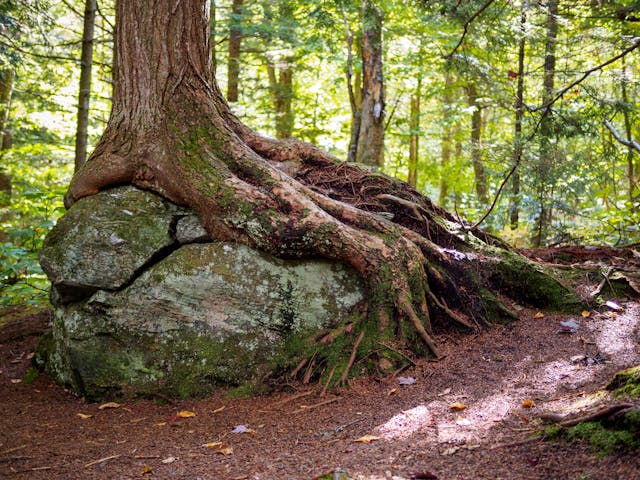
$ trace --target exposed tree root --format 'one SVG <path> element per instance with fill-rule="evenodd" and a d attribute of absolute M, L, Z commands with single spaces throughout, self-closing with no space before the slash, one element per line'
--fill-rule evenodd
<path fill-rule="evenodd" d="M 358 271 L 368 286 L 368 314 L 356 331 L 360 332 L 340 381 L 344 384 L 366 330 L 369 337 L 395 338 L 410 345 L 417 353 L 426 353 L 413 339 L 417 338 L 433 356 L 439 357 L 433 331 L 451 323 L 469 329 L 513 315 L 492 291 L 499 291 L 519 301 L 530 301 L 540 306 L 561 306 L 576 300 L 570 291 L 494 237 L 477 230 L 470 231 L 449 214 L 403 182 L 339 161 L 308 144 L 292 140 L 278 141 L 262 137 L 241 124 L 230 112 L 216 87 L 197 88 L 185 83 L 165 103 L 164 112 L 153 125 L 138 125 L 135 118 L 111 120 L 95 152 L 74 177 L 66 197 L 66 205 L 111 186 L 129 183 L 155 192 L 178 204 L 192 207 L 213 239 L 240 242 L 281 257 L 298 258 L 322 256 L 349 264 Z M 293 369 L 305 383 L 318 376 L 316 367 L 323 360 L 312 358 Z M 411 332 L 402 326 L 407 320 Z M 364 327 L 374 322 L 377 328 Z"/>

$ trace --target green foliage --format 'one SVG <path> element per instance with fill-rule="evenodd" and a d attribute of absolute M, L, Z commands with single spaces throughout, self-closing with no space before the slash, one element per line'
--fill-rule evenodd
<path fill-rule="evenodd" d="M 8 205 L 1 210 L 0 217 L 3 221 L 0 225 L 3 241 L 0 245 L 0 305 L 33 304 L 41 304 L 47 301 L 48 283 L 39 265 L 37 255 L 46 234 L 64 210 L 62 198 L 70 178 L 71 153 L 56 147 L 39 144 L 2 151 L 2 159 L 12 183 L 12 194 Z"/>

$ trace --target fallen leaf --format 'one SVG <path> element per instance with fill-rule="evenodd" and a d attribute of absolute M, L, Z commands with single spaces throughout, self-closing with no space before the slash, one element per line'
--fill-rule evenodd
<path fill-rule="evenodd" d="M 88 419 L 93 417 L 93 415 L 89 414 L 77 413 L 77 416 L 84 420 Z"/>
<path fill-rule="evenodd" d="M 461 447 L 457 446 L 453 446 L 442 451 L 441 454 L 442 455 L 452 455 L 459 451 Z"/>
<path fill-rule="evenodd" d="M 174 462 L 178 459 L 175 457 L 171 456 L 162 460 L 161 463 L 165 464 L 169 464 Z"/>
<path fill-rule="evenodd" d="M 400 376 L 402 377 L 398 377 L 398 383 L 401 385 L 411 385 L 416 383 L 416 379 L 413 377 L 404 377 Z"/>
<path fill-rule="evenodd" d="M 566 321 L 561 321 L 560 324 L 560 328 L 557 333 L 571 333 L 569 334 L 575 333 L 578 329 L 580 325 L 580 323 L 576 320 L 572 318 L 571 318 Z"/>
<path fill-rule="evenodd" d="M 142 469 L 141 474 L 142 475 L 146 475 L 151 473 L 152 472 L 152 468 L 148 466 L 146 466 Z"/>
<path fill-rule="evenodd" d="M 586 310 L 583 310 L 581 313 L 582 317 L 586 318 L 590 316 L 590 311 Z"/>
<path fill-rule="evenodd" d="M 452 404 L 448 407 L 452 410 L 457 410 L 459 411 L 468 408 L 468 406 L 459 402 L 456 402 Z"/>
<path fill-rule="evenodd" d="M 619 315 L 615 312 L 606 312 L 606 313 L 609 318 L 615 318 Z"/>
<path fill-rule="evenodd" d="M 234 427 L 234 428 L 231 432 L 231 433 L 238 434 L 242 434 L 246 433 L 250 434 L 254 434 L 257 432 L 254 430 L 249 428 L 245 425 L 238 425 Z"/>
<path fill-rule="evenodd" d="M 528 400 L 523 400 L 521 403 L 523 407 L 527 408 L 531 408 L 536 406 L 535 402 L 532 400 L 526 399 Z"/>
<path fill-rule="evenodd" d="M 615 302 L 611 301 L 607 301 L 605 304 L 606 306 L 612 310 L 618 311 L 622 310 L 622 307 Z"/>
<path fill-rule="evenodd" d="M 538 311 L 533 317 L 535 319 L 537 319 L 544 318 L 544 314 L 542 312 Z"/>
<path fill-rule="evenodd" d="M 103 404 L 98 407 L 99 410 L 109 409 L 113 409 L 121 407 L 121 404 L 114 402 L 108 402 Z"/>
<path fill-rule="evenodd" d="M 225 410 L 226 406 L 225 407 L 224 405 L 214 410 L 213 411 L 212 413 L 216 414 L 221 412 Z"/>
<path fill-rule="evenodd" d="M 168 423 L 166 422 L 158 422 L 153 425 L 155 426 L 164 426 Z"/>
<path fill-rule="evenodd" d="M 361 443 L 365 443 L 367 444 L 381 439 L 381 437 L 373 435 L 368 434 L 361 437 L 353 441 L 356 442 Z"/>
<path fill-rule="evenodd" d="M 397 395 L 399 391 L 398 390 L 397 388 L 394 388 L 390 390 L 387 394 L 388 396 Z"/>
<path fill-rule="evenodd" d="M 11 379 L 11 383 L 13 384 L 17 384 L 22 383 L 22 379 Z"/>
<path fill-rule="evenodd" d="M 218 453 L 226 456 L 234 454 L 233 453 L 233 447 L 229 446 L 228 447 L 222 448 L 215 453 Z"/>
<path fill-rule="evenodd" d="M 439 397 L 442 396 L 448 395 L 453 390 L 450 388 L 448 388 L 438 394 Z"/>
<path fill-rule="evenodd" d="M 184 410 L 179 412 L 175 415 L 179 418 L 191 418 L 196 416 L 196 413 L 192 411 Z"/>
<path fill-rule="evenodd" d="M 220 447 L 224 444 L 222 442 L 218 441 L 214 442 L 212 442 L 203 444 L 200 446 L 207 448 L 215 448 Z"/>

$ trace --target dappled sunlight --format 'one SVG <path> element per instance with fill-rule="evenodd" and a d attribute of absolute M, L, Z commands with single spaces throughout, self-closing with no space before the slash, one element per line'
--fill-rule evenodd
<path fill-rule="evenodd" d="M 388 441 L 415 438 L 424 443 L 455 444 L 470 444 L 494 440 L 489 431 L 503 421 L 514 421 L 521 429 L 536 429 L 529 423 L 543 411 L 562 410 L 570 405 L 585 408 L 599 401 L 597 396 L 586 397 L 581 388 L 590 382 L 613 363 L 621 368 L 639 360 L 640 356 L 635 336 L 640 320 L 638 309 L 635 305 L 621 315 L 598 314 L 596 318 L 582 319 L 582 333 L 592 332 L 598 353 L 605 355 L 603 360 L 585 365 L 575 360 L 585 351 L 584 338 L 577 334 L 566 337 L 568 342 L 576 345 L 575 357 L 540 359 L 539 353 L 527 355 L 504 371 L 504 377 L 485 392 L 485 397 L 477 399 L 465 388 L 441 393 L 431 401 L 422 402 L 416 406 L 399 412 L 375 428 L 375 433 Z M 459 409 L 451 408 L 456 401 L 463 406 Z M 531 402 L 532 410 L 523 406 L 523 402 Z"/>

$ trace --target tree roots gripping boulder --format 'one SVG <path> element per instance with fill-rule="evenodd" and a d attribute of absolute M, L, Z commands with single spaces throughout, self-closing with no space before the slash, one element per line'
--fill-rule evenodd
<path fill-rule="evenodd" d="M 515 317 L 500 299 L 503 295 L 541 307 L 562 308 L 579 302 L 577 297 L 558 280 L 490 235 L 468 227 L 403 182 L 340 161 L 310 145 L 294 140 L 278 141 L 261 136 L 241 123 L 230 110 L 211 75 L 208 18 L 209 1 L 185 0 L 169 3 L 132 0 L 117 2 L 113 107 L 108 125 L 93 154 L 74 177 L 65 200 L 67 207 L 84 197 L 116 185 L 133 184 L 195 211 L 213 240 L 238 242 L 284 258 L 326 257 L 355 267 L 368 287 L 367 306 L 352 327 L 329 333 L 307 351 L 330 351 L 334 343 L 343 347 L 335 362 L 346 366 L 355 342 L 366 332 L 358 348 L 361 355 L 382 340 L 396 339 L 417 354 L 440 355 L 433 334 L 449 324 L 472 331 L 483 324 Z M 337 342 L 336 336 L 348 337 L 349 341 Z"/>

